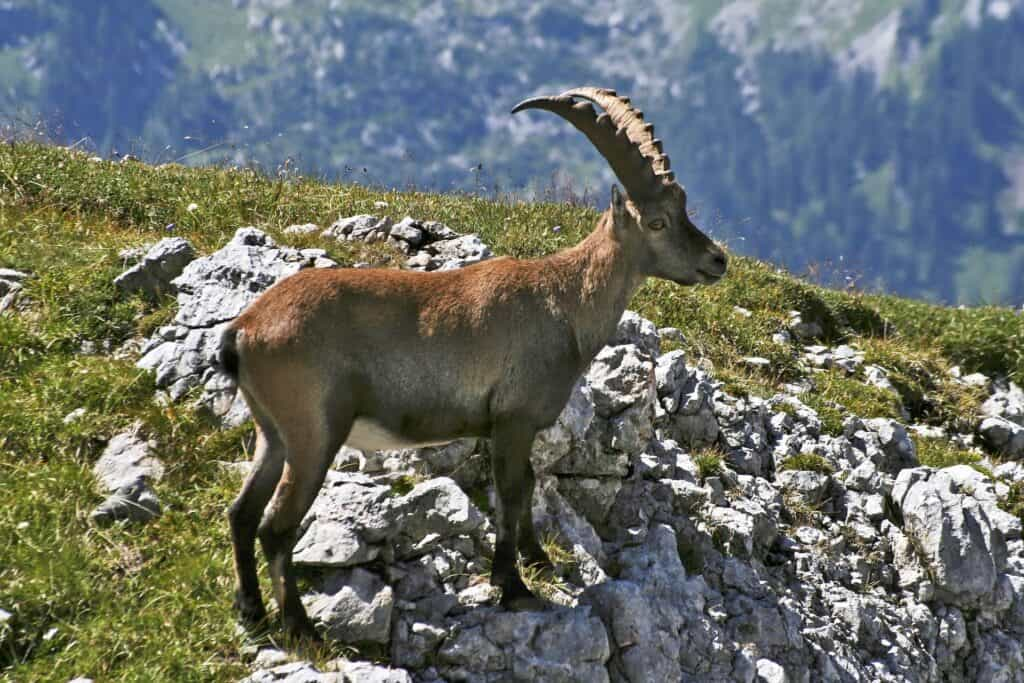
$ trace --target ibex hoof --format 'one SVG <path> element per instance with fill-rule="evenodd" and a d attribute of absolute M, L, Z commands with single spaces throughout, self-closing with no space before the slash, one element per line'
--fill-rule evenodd
<path fill-rule="evenodd" d="M 510 611 L 543 611 L 549 606 L 548 602 L 541 598 L 529 593 L 525 595 L 514 596 L 507 599 L 503 596 L 500 602 L 501 606 Z"/>
<path fill-rule="evenodd" d="M 285 620 L 284 629 L 287 636 L 294 643 L 303 645 L 318 646 L 324 644 L 324 639 L 317 631 L 309 619 Z"/>
<path fill-rule="evenodd" d="M 261 630 L 266 628 L 268 619 L 266 610 L 261 600 L 251 601 L 235 597 L 234 608 L 238 616 L 239 621 L 246 630 L 251 632 Z"/>
<path fill-rule="evenodd" d="M 509 582 L 502 586 L 502 594 L 499 604 L 506 609 L 518 611 L 539 611 L 544 609 L 547 605 L 546 601 L 534 595 L 517 576 L 517 579 Z"/>

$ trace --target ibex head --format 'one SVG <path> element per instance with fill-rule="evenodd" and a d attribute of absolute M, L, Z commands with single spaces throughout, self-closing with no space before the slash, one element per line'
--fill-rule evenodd
<path fill-rule="evenodd" d="M 685 191 L 676 181 L 661 142 L 653 136 L 653 124 L 645 122 L 641 111 L 631 106 L 629 98 L 617 96 L 615 91 L 596 88 L 577 88 L 553 97 L 539 97 L 520 102 L 512 113 L 531 108 L 545 109 L 563 117 L 586 135 L 608 162 L 626 191 L 626 202 L 613 187 L 611 211 L 616 228 L 641 252 L 637 256 L 644 274 L 668 279 L 684 285 L 713 283 L 724 275 L 727 265 L 726 253 L 692 223 L 687 212 Z M 606 111 L 598 116 L 591 102 L 600 106 Z"/>

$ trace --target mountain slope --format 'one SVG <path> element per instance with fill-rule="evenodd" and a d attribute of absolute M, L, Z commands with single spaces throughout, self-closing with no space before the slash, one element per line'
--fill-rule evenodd
<path fill-rule="evenodd" d="M 1018 303 L 1024 299 L 1024 80 L 1024 14 L 1020 3 L 1003 0 L 865 0 L 845 4 L 789 0 L 646 4 L 626 10 L 618 3 L 481 3 L 458 0 L 379 4 L 256 0 L 209 3 L 168 0 L 127 3 L 115 28 L 106 13 L 39 0 L 10 0 L 0 8 L 0 112 L 49 119 L 69 141 L 87 135 L 99 150 L 135 151 L 155 160 L 258 162 L 272 168 L 290 158 L 303 170 L 388 185 L 442 189 L 517 188 L 531 183 L 539 193 L 565 183 L 603 195 L 610 178 L 602 162 L 563 123 L 536 113 L 509 117 L 507 110 L 520 98 L 589 82 L 627 91 L 656 123 L 679 172 L 712 230 L 744 253 L 771 258 L 801 272 L 812 266 L 827 282 L 859 284 L 942 301 Z"/>

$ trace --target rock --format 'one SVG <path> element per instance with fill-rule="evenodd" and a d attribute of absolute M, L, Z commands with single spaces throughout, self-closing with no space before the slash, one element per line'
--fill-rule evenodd
<path fill-rule="evenodd" d="M 665 327 L 661 328 L 658 328 L 657 331 L 659 338 L 676 344 L 685 344 L 686 338 L 684 334 L 680 329 L 673 327 Z"/>
<path fill-rule="evenodd" d="M 979 372 L 975 372 L 961 377 L 960 380 L 964 385 L 981 388 L 987 391 L 992 383 L 990 378 Z"/>
<path fill-rule="evenodd" d="M 432 263 L 432 257 L 427 252 L 420 252 L 406 260 L 406 266 L 411 269 L 416 270 L 428 270 Z"/>
<path fill-rule="evenodd" d="M 239 683 L 273 683 L 277 682 L 292 683 L 338 683 L 340 675 L 333 673 L 322 673 L 310 662 L 294 662 L 267 669 L 262 669 L 254 672 Z"/>
<path fill-rule="evenodd" d="M 566 404 L 555 423 L 537 434 L 532 449 L 532 461 L 536 472 L 545 472 L 574 450 L 587 448 L 586 439 L 596 415 L 590 387 L 585 375 L 575 385 Z"/>
<path fill-rule="evenodd" d="M 455 482 L 447 478 L 437 478 L 419 484 L 404 496 L 394 496 L 390 487 L 378 485 L 365 475 L 329 472 L 326 484 L 304 520 L 294 552 L 294 563 L 314 566 L 344 567 L 365 563 L 375 559 L 386 549 L 402 558 L 414 556 L 432 549 L 442 540 L 475 532 L 484 523 L 484 517 Z"/>
<path fill-rule="evenodd" d="M 847 345 L 840 345 L 832 350 L 832 364 L 842 369 L 848 374 L 852 374 L 863 364 L 864 358 L 864 353 L 853 348 Z"/>
<path fill-rule="evenodd" d="M 576 443 L 565 457 L 547 468 L 553 473 L 596 477 L 625 475 L 633 453 L 638 453 L 644 449 L 654 433 L 653 423 L 656 395 L 653 361 L 634 344 L 602 348 L 585 375 L 586 388 L 579 399 L 592 401 L 594 417 L 589 424 L 584 443 Z M 590 409 L 575 407 L 577 416 L 585 419 Z"/>
<path fill-rule="evenodd" d="M 653 392 L 654 369 L 653 362 L 643 355 L 640 348 L 631 344 L 603 348 L 594 359 L 587 373 L 587 377 L 597 415 L 606 418 L 613 416 L 636 404 Z"/>
<path fill-rule="evenodd" d="M 988 399 L 982 404 L 981 413 L 987 417 L 1000 417 L 1010 421 L 1024 428 L 1024 390 L 1013 382 L 999 384 Z"/>
<path fill-rule="evenodd" d="M 192 260 L 170 284 L 177 290 L 178 312 L 172 324 L 160 329 L 144 345 L 138 367 L 155 371 L 156 386 L 166 390 L 172 400 L 178 400 L 194 387 L 204 384 L 204 393 L 199 402 L 227 424 L 238 425 L 248 418 L 248 411 L 231 381 L 214 369 L 220 334 L 224 326 L 265 290 L 280 279 L 307 267 L 334 265 L 332 261 L 323 258 L 321 250 L 298 250 L 279 247 L 270 236 L 254 228 L 240 228 L 231 241 L 221 249 L 208 256 Z"/>
<path fill-rule="evenodd" d="M 114 284 L 122 290 L 131 293 L 138 292 L 152 299 L 163 293 L 171 293 L 175 291 L 173 281 L 196 256 L 192 246 L 186 239 L 179 237 L 164 238 L 147 251 L 140 262 L 120 275 L 114 280 Z"/>
<path fill-rule="evenodd" d="M 389 236 L 392 225 L 391 219 L 387 217 L 380 217 L 363 214 L 339 219 L 321 233 L 321 237 L 335 239 L 341 241 L 363 241 L 369 243 L 383 241 Z"/>
<path fill-rule="evenodd" d="M 284 651 L 275 647 L 264 647 L 259 649 L 252 663 L 255 668 L 263 669 L 272 668 L 287 663 L 289 658 L 288 654 Z"/>
<path fill-rule="evenodd" d="M 904 530 L 917 549 L 937 592 L 948 602 L 965 607 L 975 606 L 981 601 L 990 600 L 995 589 L 997 576 L 1005 565 L 1007 551 L 1004 537 L 991 521 L 982 505 L 972 496 L 958 493 L 954 478 L 942 471 L 935 472 L 928 467 L 901 471 L 893 491 L 893 499 L 903 518 Z"/>
<path fill-rule="evenodd" d="M 142 480 L 159 481 L 164 473 L 164 466 L 152 453 L 155 444 L 140 437 L 137 429 L 115 435 L 109 442 L 93 468 L 93 473 L 104 491 L 112 491 L 135 483 Z"/>
<path fill-rule="evenodd" d="M 780 472 L 776 475 L 776 483 L 784 492 L 797 496 L 805 503 L 813 508 L 817 508 L 829 497 L 831 485 L 831 476 L 817 472 L 788 470 Z"/>
<path fill-rule="evenodd" d="M 367 662 L 355 662 L 342 660 L 337 663 L 337 671 L 342 676 L 341 683 L 413 683 L 413 678 L 406 670 L 377 665 Z"/>
<path fill-rule="evenodd" d="M 539 612 L 507 612 L 503 610 L 481 610 L 466 615 L 438 650 L 438 672 L 449 679 L 465 679 L 468 674 L 483 680 L 523 680 L 573 682 L 608 681 L 608 673 L 604 667 L 610 653 L 607 635 L 601 622 L 586 607 Z"/>
<path fill-rule="evenodd" d="M 335 572 L 328 575 L 315 591 L 302 597 L 310 618 L 326 627 L 326 634 L 331 639 L 346 643 L 385 643 L 389 641 L 394 598 L 392 589 L 381 581 L 376 575 L 360 568 Z"/>
<path fill-rule="evenodd" d="M 488 246 L 475 234 L 469 234 L 451 239 L 432 242 L 423 248 L 433 257 L 427 270 L 450 270 L 460 268 L 492 257 L 493 254 Z"/>
<path fill-rule="evenodd" d="M 679 557 L 679 541 L 673 529 L 664 524 L 654 524 L 641 543 L 624 547 L 619 555 L 620 572 L 617 578 L 586 589 L 580 599 L 581 604 L 590 605 L 603 622 L 611 638 L 611 659 L 608 665 L 613 680 L 628 681 L 731 680 L 732 648 L 723 647 L 725 635 L 717 624 L 709 618 L 708 587 L 702 577 L 688 577 Z"/>
<path fill-rule="evenodd" d="M 1018 459 L 1024 456 L 1024 428 L 1004 417 L 986 417 L 979 426 L 978 430 L 982 438 L 990 447 L 1011 458 Z"/>
<path fill-rule="evenodd" d="M 371 561 L 380 554 L 382 543 L 390 536 L 392 496 L 390 487 L 374 484 L 367 476 L 329 472 L 326 483 L 303 522 L 293 556 L 294 564 L 327 567 L 346 567 Z"/>
<path fill-rule="evenodd" d="M 24 282 L 30 274 L 8 268 L 0 268 L 0 313 L 13 308 L 20 298 L 24 287 Z"/>
<path fill-rule="evenodd" d="M 655 373 L 657 391 L 659 399 L 655 406 L 656 424 L 661 428 L 665 436 L 689 447 L 697 448 L 714 444 L 719 436 L 719 427 L 714 400 L 716 385 L 704 371 L 690 369 L 685 362 L 685 354 L 677 349 L 658 358 Z"/>
<path fill-rule="evenodd" d="M 30 274 L 10 268 L 0 268 L 0 281 L 4 284 L 0 284 L 0 295 L 6 291 L 1 288 L 6 286 L 10 286 L 10 283 L 18 283 L 22 282 L 28 278 Z"/>
<path fill-rule="evenodd" d="M 915 447 L 904 426 L 895 420 L 884 418 L 863 419 L 844 424 L 844 434 L 848 436 L 855 448 L 862 451 L 873 460 L 880 470 L 886 473 L 895 475 L 905 468 L 912 468 L 918 465 Z"/>
<path fill-rule="evenodd" d="M 604 523 L 610 509 L 622 485 L 622 480 L 617 477 L 591 478 L 586 477 L 563 477 L 559 484 L 559 490 L 574 509 L 581 513 L 584 518 L 593 525 L 600 526 Z"/>
<path fill-rule="evenodd" d="M 1024 482 L 1024 464 L 1018 461 L 1013 461 L 1000 464 L 993 469 L 993 472 L 997 478 L 1013 482 Z"/>
<path fill-rule="evenodd" d="M 321 229 L 316 224 L 310 223 L 305 224 L 299 224 L 291 225 L 283 229 L 283 233 L 291 235 L 295 234 L 304 235 L 312 234 L 317 232 Z"/>
<path fill-rule="evenodd" d="M 757 679 L 759 683 L 789 683 L 790 680 L 782 666 L 770 660 L 762 658 L 756 661 Z"/>
<path fill-rule="evenodd" d="M 705 517 L 712 536 L 718 545 L 729 554 L 745 558 L 764 557 L 777 538 L 778 532 L 775 520 L 760 504 L 748 499 L 735 500 L 733 507 L 712 506 Z"/>
<path fill-rule="evenodd" d="M 878 388 L 898 394 L 897 390 L 888 377 L 888 371 L 877 365 L 865 365 L 864 370 L 865 383 Z"/>
<path fill-rule="evenodd" d="M 484 522 L 484 516 L 452 479 L 442 477 L 418 484 L 409 493 L 394 500 L 390 517 L 391 527 L 395 530 L 393 541 L 397 554 L 404 557 L 427 549 L 439 539 L 472 533 Z"/>
<path fill-rule="evenodd" d="M 818 339 L 824 335 L 824 331 L 821 325 L 815 321 L 804 321 L 802 315 L 799 311 L 790 311 L 787 326 L 788 331 L 797 339 L 802 342 Z"/>
<path fill-rule="evenodd" d="M 105 526 L 117 521 L 126 520 L 132 522 L 145 523 L 161 515 L 161 508 L 158 498 L 149 488 L 145 480 L 140 479 L 134 482 L 119 487 L 102 503 L 91 514 L 92 521 L 101 526 Z"/>
<path fill-rule="evenodd" d="M 459 237 L 459 234 L 441 222 L 433 221 L 421 221 L 418 226 L 424 231 L 426 241 L 431 242 L 449 240 Z"/>
<path fill-rule="evenodd" d="M 6 648 L 9 641 L 13 635 L 14 629 L 13 627 L 14 623 L 13 614 L 5 609 L 0 608 L 0 648 Z"/>
<path fill-rule="evenodd" d="M 625 310 L 619 322 L 615 334 L 609 342 L 610 346 L 633 344 L 653 358 L 658 358 L 660 352 L 660 337 L 656 326 L 650 321 L 631 310 Z"/>
<path fill-rule="evenodd" d="M 390 229 L 390 236 L 406 243 L 413 248 L 417 248 L 423 243 L 426 236 L 422 227 L 421 223 L 408 216 Z"/>

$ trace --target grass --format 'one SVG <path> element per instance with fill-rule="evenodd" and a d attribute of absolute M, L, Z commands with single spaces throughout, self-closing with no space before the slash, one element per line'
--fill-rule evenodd
<path fill-rule="evenodd" d="M 17 681 L 66 680 L 83 675 L 99 680 L 236 680 L 246 674 L 230 608 L 232 573 L 224 511 L 237 489 L 237 476 L 216 463 L 242 458 L 248 430 L 219 431 L 183 404 L 163 408 L 152 400 L 152 378 L 127 360 L 80 353 L 84 344 L 113 349 L 136 335 L 148 334 L 175 315 L 173 299 L 151 302 L 119 294 L 111 283 L 122 267 L 117 251 L 174 234 L 189 238 L 201 254 L 220 247 L 240 226 L 257 225 L 288 245 L 321 247 L 342 264 L 364 261 L 395 266 L 399 257 L 383 245 L 325 243 L 317 236 L 283 236 L 289 224 L 313 222 L 325 227 L 342 215 L 374 213 L 443 221 L 458 231 L 478 233 L 499 254 L 533 258 L 576 243 L 591 229 L 597 213 L 581 206 L 329 184 L 285 172 L 271 176 L 254 169 L 162 167 L 91 160 L 89 154 L 30 143 L 0 143 L 0 265 L 31 272 L 24 291 L 31 307 L 15 315 L 0 315 L 0 426 L 0 608 L 13 613 L 12 635 L 0 647 L 0 675 Z M 792 309 L 823 326 L 823 343 L 855 342 L 871 361 L 887 368 L 915 419 L 936 422 L 972 419 L 979 396 L 948 380 L 945 370 L 957 363 L 967 372 L 1024 376 L 1024 317 L 1002 308 L 951 309 L 894 297 L 825 290 L 753 259 L 733 257 L 729 276 L 716 286 L 685 288 L 652 279 L 636 296 L 631 306 L 660 325 L 682 328 L 689 359 L 707 364 L 729 392 L 769 396 L 800 375 L 798 347 L 771 342 Z M 165 514 L 150 526 L 95 529 L 87 518 L 99 500 L 90 471 L 107 438 L 137 421 L 156 442 L 169 472 L 156 487 Z M 803 399 L 820 412 L 826 430 L 837 434 L 847 411 L 864 416 L 899 416 L 900 404 L 893 395 L 832 371 L 814 375 L 819 388 Z M 721 472 L 723 454 L 708 450 L 694 456 L 703 478 Z M 765 369 L 750 368 L 743 356 L 764 356 L 772 363 Z M 924 457 L 940 458 L 941 445 L 919 445 Z M 86 417 L 65 425 L 64 416 L 82 406 Z M 735 313 L 736 305 L 750 310 L 749 318 Z"/>
<path fill-rule="evenodd" d="M 788 470 L 807 471 L 829 475 L 834 472 L 834 468 L 824 457 L 817 454 L 809 453 L 801 453 L 786 458 L 781 464 L 779 470 Z"/>
<path fill-rule="evenodd" d="M 721 452 L 715 449 L 706 449 L 693 454 L 693 460 L 697 467 L 698 473 L 702 481 L 710 477 L 718 476 L 722 471 L 724 456 Z"/>
<path fill-rule="evenodd" d="M 983 459 L 981 455 L 976 452 L 958 448 L 948 440 L 939 438 L 925 438 L 915 437 L 914 440 L 917 454 L 920 464 L 938 469 L 960 465 L 968 465 L 990 478 L 994 478 L 993 471 L 981 464 Z"/>

